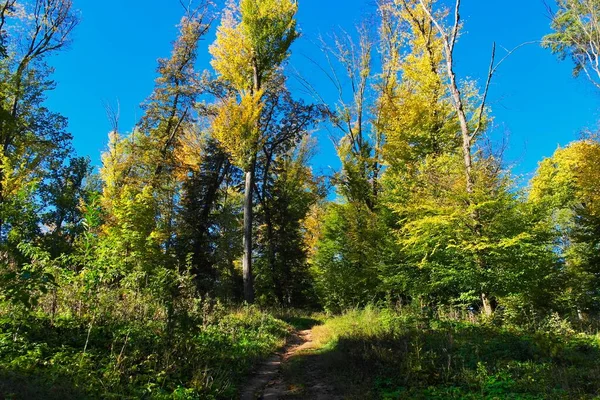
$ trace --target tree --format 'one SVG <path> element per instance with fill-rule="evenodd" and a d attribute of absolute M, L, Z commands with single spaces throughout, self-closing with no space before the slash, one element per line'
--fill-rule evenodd
<path fill-rule="evenodd" d="M 600 242 L 600 194 L 597 183 L 600 178 L 600 145 L 596 140 L 586 139 L 573 143 L 566 147 L 557 149 L 553 156 L 542 161 L 535 176 L 531 182 L 530 201 L 542 210 L 552 226 L 556 251 L 564 261 L 567 281 L 565 282 L 566 290 L 562 292 L 563 308 L 576 310 L 579 318 L 583 318 L 583 314 L 600 312 L 599 274 L 600 268 L 598 253 Z"/>
<path fill-rule="evenodd" d="M 386 293 L 382 284 L 382 280 L 386 266 L 395 263 L 398 254 L 393 235 L 380 216 L 370 210 L 363 202 L 349 202 L 341 204 L 329 203 L 323 222 L 320 237 L 311 263 L 317 294 L 321 303 L 328 311 L 339 312 L 352 307 L 363 306 L 369 303 L 383 299 Z"/>
<path fill-rule="evenodd" d="M 108 110 L 113 124 L 108 150 L 103 156 L 103 166 L 101 173 L 104 182 L 103 195 L 103 206 L 108 216 L 106 220 L 103 239 L 108 242 L 123 241 L 127 254 L 148 254 L 138 260 L 132 259 L 128 265 L 147 265 L 137 269 L 148 274 L 151 267 L 159 261 L 162 266 L 175 269 L 178 263 L 185 264 L 186 257 L 177 258 L 176 244 L 178 219 L 177 212 L 183 193 L 184 184 L 191 172 L 200 162 L 202 149 L 199 145 L 202 141 L 203 132 L 196 125 L 198 115 L 195 109 L 197 100 L 204 88 L 202 79 L 195 69 L 199 39 L 208 31 L 211 22 L 210 3 L 202 1 L 195 5 L 190 4 L 180 22 L 178 39 L 174 42 L 170 58 L 159 59 L 154 91 L 143 105 L 144 115 L 129 136 L 120 136 L 118 129 L 118 111 Z M 118 253 L 108 251 L 108 255 L 118 257 Z M 118 238 L 109 238 L 114 233 Z"/>
<path fill-rule="evenodd" d="M 70 0 L 34 0 L 18 3 L 13 0 L 0 1 L 0 28 L 4 53 L 0 60 L 0 145 L 2 150 L 0 156 L 0 242 L 3 246 L 3 259 L 9 255 L 5 254 L 7 241 L 17 242 L 30 239 L 36 234 L 38 223 L 34 205 L 39 198 L 38 183 L 44 179 L 51 167 L 61 164 L 71 149 L 70 145 L 71 135 L 66 132 L 66 119 L 60 115 L 52 112 L 43 105 L 46 92 L 55 87 L 50 78 L 53 69 L 45 63 L 48 58 L 65 47 L 69 42 L 70 34 L 79 21 Z"/>
<path fill-rule="evenodd" d="M 280 305 L 295 306 L 305 306 L 315 299 L 311 296 L 312 285 L 307 262 L 307 253 L 304 243 L 305 220 L 312 206 L 325 196 L 322 180 L 314 176 L 309 163 L 314 151 L 314 142 L 307 136 L 303 136 L 301 143 L 295 143 L 297 139 L 288 145 L 287 151 L 265 152 L 272 159 L 263 165 L 269 167 L 258 171 L 262 178 L 259 193 L 260 207 L 258 217 L 260 224 L 257 243 L 260 256 L 257 262 L 257 270 L 261 280 L 257 280 L 257 292 L 261 292 L 265 299 L 274 298 Z"/>
<path fill-rule="evenodd" d="M 39 190 L 43 206 L 45 210 L 41 217 L 41 222 L 45 227 L 44 238 L 47 248 L 52 257 L 58 257 L 63 254 L 73 254 L 73 247 L 78 236 L 84 232 L 83 219 L 83 207 L 91 202 L 91 198 L 96 194 L 96 189 L 87 182 L 92 172 L 89 159 L 82 157 L 71 157 L 66 162 L 55 166 L 48 172 L 48 177 L 41 182 Z"/>
<path fill-rule="evenodd" d="M 228 224 L 222 225 L 221 220 L 236 219 L 237 213 L 230 214 L 231 210 L 227 206 L 230 188 L 241 184 L 241 177 L 239 171 L 232 166 L 226 155 L 213 139 L 208 137 L 201 150 L 201 159 L 190 172 L 183 185 L 183 197 L 181 201 L 181 209 L 178 215 L 178 244 L 179 258 L 185 261 L 189 255 L 192 268 L 198 282 L 199 289 L 205 291 L 215 290 L 216 281 L 224 281 L 218 276 L 219 272 L 218 263 L 227 257 L 215 244 L 228 228 Z M 237 250 L 228 246 L 227 253 L 237 254 Z M 219 261 L 218 254 L 224 257 Z"/>
<path fill-rule="evenodd" d="M 561 59 L 571 58 L 575 66 L 573 72 L 576 77 L 583 71 L 586 76 L 596 87 L 600 88 L 600 2 L 596 0 L 558 0 L 558 12 L 553 14 L 551 26 L 554 32 L 545 36 L 542 43 L 544 47 L 548 48 Z"/>
<path fill-rule="evenodd" d="M 494 49 L 485 87 L 481 95 L 473 82 L 459 83 L 455 69 L 455 47 L 461 28 L 460 1 L 456 2 L 450 29 L 445 26 L 449 13 L 430 0 L 401 0 L 382 2 L 379 9 L 381 17 L 380 40 L 383 71 L 378 83 L 377 122 L 379 129 L 385 133 L 383 188 L 380 216 L 397 235 L 401 259 L 385 263 L 381 272 L 382 285 L 389 294 L 432 304 L 456 303 L 480 306 L 487 315 L 493 314 L 494 305 L 510 293 L 523 293 L 523 282 L 545 275 L 545 271 L 536 276 L 541 260 L 548 260 L 548 247 L 537 227 L 537 221 L 524 203 L 502 161 L 502 148 L 497 152 L 484 137 L 489 120 L 486 102 L 491 79 L 504 59 L 496 63 Z"/>
<path fill-rule="evenodd" d="M 91 267 L 99 267 L 104 283 L 114 283 L 129 277 L 136 283 L 146 281 L 145 277 L 150 276 L 153 269 L 166 262 L 160 249 L 165 239 L 156 227 L 156 204 L 153 194 L 153 186 L 147 186 L 140 188 L 132 172 L 136 166 L 137 157 L 135 144 L 141 135 L 138 130 L 131 135 L 123 138 L 116 132 L 111 133 L 108 149 L 103 155 L 100 176 L 103 184 L 100 202 L 105 215 L 96 246 L 96 257 Z M 142 165 L 144 160 L 140 160 Z"/>
<path fill-rule="evenodd" d="M 210 49 L 213 58 L 212 65 L 222 80 L 231 86 L 233 90 L 229 97 L 222 101 L 218 114 L 213 123 L 213 135 L 231 156 L 233 163 L 244 170 L 245 176 L 243 259 L 244 291 L 246 301 L 253 302 L 254 297 L 252 265 L 253 196 L 255 181 L 255 172 L 258 152 L 265 140 L 261 118 L 263 114 L 265 85 L 286 59 L 291 45 L 298 36 L 294 17 L 297 11 L 297 3 L 290 0 L 241 0 L 239 6 L 230 1 L 217 33 L 217 39 Z"/>
<path fill-rule="evenodd" d="M 436 29 L 442 44 L 447 78 L 446 83 L 448 87 L 459 124 L 462 143 L 462 154 L 463 160 L 466 196 L 465 200 L 470 207 L 471 222 L 469 224 L 477 236 L 481 236 L 481 223 L 477 201 L 475 195 L 477 182 L 476 177 L 477 173 L 474 164 L 474 149 L 476 144 L 486 127 L 487 117 L 486 105 L 490 84 L 494 75 L 499 67 L 513 51 L 496 63 L 496 44 L 492 45 L 492 56 L 485 86 L 481 95 L 478 106 L 473 106 L 473 91 L 469 91 L 468 88 L 460 88 L 455 69 L 455 48 L 462 24 L 461 19 L 461 0 L 456 0 L 452 22 L 449 28 L 444 28 L 445 13 L 437 13 L 433 11 L 434 0 L 418 0 L 420 6 Z M 480 295 L 485 313 L 490 316 L 493 312 L 493 308 L 486 290 L 483 286 Z M 489 268 L 484 262 L 480 253 L 476 251 L 474 255 L 479 268 L 484 272 Z"/>

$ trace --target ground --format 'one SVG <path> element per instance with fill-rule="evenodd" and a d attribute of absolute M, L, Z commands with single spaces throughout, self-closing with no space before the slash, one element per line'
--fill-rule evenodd
<path fill-rule="evenodd" d="M 318 354 L 320 346 L 313 339 L 313 328 L 295 332 L 288 340 L 285 347 L 279 352 L 259 366 L 243 390 L 241 400 L 272 399 L 309 399 L 322 400 L 331 399 L 335 400 L 344 398 L 337 394 L 336 386 L 331 382 L 326 370 L 326 365 L 319 360 Z"/>

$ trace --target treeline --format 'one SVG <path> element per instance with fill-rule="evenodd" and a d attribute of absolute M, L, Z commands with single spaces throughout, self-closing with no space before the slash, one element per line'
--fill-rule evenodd
<path fill-rule="evenodd" d="M 321 48 L 340 101 L 328 105 L 307 76 L 298 78 L 315 99 L 309 103 L 288 88 L 288 58 L 299 33 L 295 18 L 299 5 L 293 0 L 242 0 L 229 3 L 221 14 L 207 1 L 186 8 L 170 58 L 159 59 L 154 91 L 142 105 L 143 115 L 130 132 L 121 131 L 117 110 L 107 109 L 113 128 L 97 174 L 88 159 L 74 155 L 66 118 L 45 108 L 44 99 L 53 86 L 48 58 L 65 47 L 79 19 L 71 0 L 4 0 L 0 5 L 1 58 L 0 63 L 0 141 L 3 147 L 0 168 L 0 242 L 2 298 L 13 306 L 56 313 L 66 310 L 79 314 L 93 312 L 107 293 L 119 294 L 113 301 L 138 301 L 133 306 L 144 308 L 144 300 L 162 305 L 167 322 L 200 297 L 231 303 L 254 302 L 266 306 L 321 308 L 334 312 L 375 302 L 402 304 L 415 302 L 424 307 L 455 306 L 490 315 L 499 312 L 517 322 L 554 313 L 577 320 L 591 317 L 600 312 L 600 143 L 591 133 L 542 162 L 530 185 L 524 189 L 506 166 L 502 147 L 491 139 L 492 116 L 487 101 L 490 83 L 504 59 L 493 56 L 486 81 L 468 81 L 456 67 L 455 50 L 463 28 L 459 8 L 448 10 L 435 0 L 385 0 L 376 7 L 378 26 L 361 28 L 355 34 L 335 36 Z M 561 57 L 573 57 L 577 71 L 594 77 L 595 43 L 583 36 L 597 27 L 586 16 L 600 10 L 599 1 L 563 0 L 552 24 L 555 32 L 541 41 Z M 316 174 L 310 164 L 318 144 L 310 132 L 326 127 L 333 132 L 342 169 L 329 177 Z M 209 50 L 212 64 L 202 71 L 196 67 L 201 41 L 216 26 L 217 34 Z"/>

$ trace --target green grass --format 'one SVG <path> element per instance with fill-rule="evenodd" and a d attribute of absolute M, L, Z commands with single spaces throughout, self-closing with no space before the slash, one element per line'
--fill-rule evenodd
<path fill-rule="evenodd" d="M 287 308 L 285 309 L 274 309 L 269 312 L 277 318 L 291 325 L 295 330 L 300 331 L 307 330 L 319 325 L 321 325 L 327 320 L 327 316 L 323 313 L 305 311 L 300 309 Z"/>
<path fill-rule="evenodd" d="M 181 319 L 168 328 L 163 320 L 79 319 L 65 314 L 52 321 L 42 313 L 14 319 L 5 314 L 0 319 L 0 397 L 10 399 L 133 399 L 144 398 L 167 399 L 224 399 L 237 398 L 240 386 L 253 366 L 281 346 L 291 329 L 311 329 L 315 348 L 298 353 L 285 367 L 284 376 L 291 389 L 288 398 L 311 398 L 311 388 L 324 385 L 348 399 L 589 399 L 600 398 L 600 336 L 575 332 L 564 322 L 552 319 L 535 330 L 520 329 L 495 321 L 478 323 L 446 318 L 428 318 L 418 313 L 372 308 L 350 311 L 343 315 L 329 318 L 319 314 L 306 314 L 299 311 L 276 311 L 266 313 L 250 307 L 234 310 L 212 309 L 200 318 Z"/>
<path fill-rule="evenodd" d="M 288 324 L 252 307 L 211 316 L 200 323 L 175 324 L 167 330 L 164 324 L 152 321 L 127 323 L 107 322 L 93 324 L 72 318 L 60 318 L 51 323 L 48 317 L 30 316 L 17 321 L 7 316 L 0 320 L 0 397 L 8 399 L 80 399 L 87 398 L 120 399 L 129 398 L 186 399 L 235 398 L 240 384 L 256 362 L 266 357 L 282 345 L 291 328 Z"/>
<path fill-rule="evenodd" d="M 361 311 L 355 310 L 326 321 L 324 325 L 315 327 L 312 333 L 318 348 L 300 355 L 287 367 L 286 378 L 292 386 L 303 388 L 315 377 L 307 376 L 308 366 L 320 369 L 320 375 L 347 398 L 408 399 L 589 399 L 600 398 L 600 338 L 596 335 L 577 333 L 548 325 L 536 331 L 528 331 L 486 323 L 468 323 L 464 321 L 429 319 L 413 314 L 368 308 Z M 300 392 L 296 398 L 308 398 L 307 392 Z"/>

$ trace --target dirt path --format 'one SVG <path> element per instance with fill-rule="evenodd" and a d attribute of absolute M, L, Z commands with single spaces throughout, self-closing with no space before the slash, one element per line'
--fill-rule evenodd
<path fill-rule="evenodd" d="M 333 394 L 333 388 L 323 382 L 323 375 L 318 366 L 310 365 L 305 366 L 307 372 L 305 375 L 308 379 L 300 393 L 294 385 L 287 381 L 286 376 L 282 372 L 282 367 L 291 359 L 315 348 L 312 338 L 312 330 L 306 330 L 294 333 L 283 350 L 262 364 L 243 390 L 241 396 L 241 400 L 254 400 L 258 399 L 271 400 L 289 398 L 301 398 L 322 400 L 340 398 Z"/>

